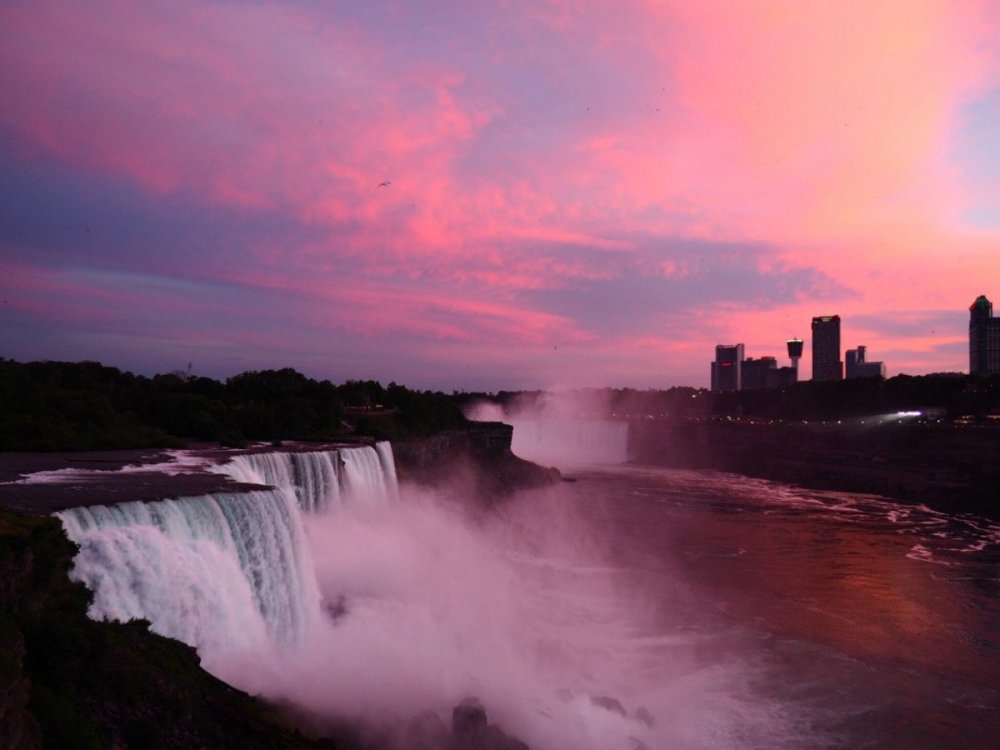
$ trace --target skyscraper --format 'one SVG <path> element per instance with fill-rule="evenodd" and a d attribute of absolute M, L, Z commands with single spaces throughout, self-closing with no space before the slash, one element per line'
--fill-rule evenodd
<path fill-rule="evenodd" d="M 871 362 L 866 359 L 867 346 L 860 346 L 855 349 L 846 351 L 846 379 L 873 377 L 880 377 L 884 378 L 886 370 L 883 361 Z"/>
<path fill-rule="evenodd" d="M 1000 373 L 1000 318 L 994 318 L 992 304 L 984 295 L 980 295 L 970 307 L 969 340 L 970 366 L 970 374 L 984 376 Z"/>
<path fill-rule="evenodd" d="M 771 374 L 777 370 L 777 359 L 772 356 L 766 356 L 755 359 L 751 357 L 744 360 L 740 366 L 740 390 L 758 389 L 772 387 L 773 376 Z M 768 379 L 770 374 L 772 381 Z"/>
<path fill-rule="evenodd" d="M 740 343 L 733 345 L 716 345 L 716 360 L 711 363 L 711 391 L 741 391 L 741 364 L 744 360 L 744 344 Z"/>
<path fill-rule="evenodd" d="M 793 366 L 797 371 L 798 367 L 798 362 L 803 353 L 804 342 L 800 339 L 794 338 L 786 341 L 787 352 Z"/>
<path fill-rule="evenodd" d="M 840 358 L 840 319 L 838 315 L 830 316 L 813 317 L 812 324 L 813 380 L 843 380 L 843 364 Z"/>

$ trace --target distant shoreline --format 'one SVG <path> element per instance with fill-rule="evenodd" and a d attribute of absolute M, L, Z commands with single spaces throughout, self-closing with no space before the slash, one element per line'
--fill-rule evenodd
<path fill-rule="evenodd" d="M 1000 518 L 1000 425 L 959 426 L 952 423 L 890 422 L 865 430 L 834 424 L 774 423 L 712 419 L 630 419 L 629 442 L 630 463 L 671 468 L 717 470 L 824 490 L 876 494 L 902 502 L 922 503 L 947 512 L 971 512 Z M 145 470 L 119 471 L 127 466 L 150 466 L 170 460 L 169 452 L 158 448 L 77 452 L 0 452 L 0 507 L 33 515 L 45 515 L 71 507 L 259 490 L 262 486 L 241 484 L 219 474 L 192 468 L 173 474 Z M 393 444 L 401 479 L 433 482 L 470 457 L 478 468 L 485 495 L 501 495 L 517 488 L 542 484 L 559 479 L 557 474 L 510 454 L 510 427 L 496 423 Z M 239 454 L 268 451 L 312 451 L 345 447 L 345 443 L 268 445 L 263 443 L 237 450 L 204 443 L 185 450 L 214 464 Z M 85 470 L 68 481 L 26 483 L 19 481 L 25 474 L 66 469 Z"/>
<path fill-rule="evenodd" d="M 947 512 L 971 512 L 1000 518 L 1000 425 L 965 426 L 948 422 L 890 421 L 865 428 L 843 424 L 772 423 L 734 420 L 673 420 L 634 420 L 630 422 L 630 456 L 639 464 L 679 468 L 718 470 L 825 490 L 877 494 L 902 502 L 922 503 Z"/>

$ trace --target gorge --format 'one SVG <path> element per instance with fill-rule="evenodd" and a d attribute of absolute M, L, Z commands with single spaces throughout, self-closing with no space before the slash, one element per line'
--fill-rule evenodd
<path fill-rule="evenodd" d="M 911 747 L 941 748 L 956 738 L 975 748 L 995 733 L 999 686 L 988 665 L 996 641 L 996 569 L 1000 527 L 985 519 L 872 496 L 818 491 L 730 474 L 623 465 L 628 434 L 619 423 L 593 423 L 569 436 L 565 422 L 531 424 L 526 439 L 513 428 L 488 423 L 399 445 L 261 446 L 235 451 L 178 451 L 130 466 L 48 468 L 5 484 L 1 499 L 17 488 L 62 487 L 58 497 L 88 496 L 91 501 L 55 511 L 79 549 L 71 573 L 94 593 L 89 613 L 98 619 L 142 619 L 116 628 L 151 629 L 192 646 L 204 669 L 244 692 L 262 697 L 301 733 L 284 735 L 282 746 L 308 746 L 310 736 L 337 747 L 531 747 L 540 750 L 571 748 L 722 748 L 884 745 L 902 736 Z M 101 505 L 93 502 L 114 475 L 141 489 L 152 472 L 180 471 L 164 480 L 209 490 L 196 495 Z M 509 453 L 511 442 L 528 458 L 559 441 L 561 466 L 572 483 Z M 98 728 L 123 746 L 184 747 L 176 740 L 140 744 L 97 708 Z M 449 717 L 480 717 L 485 705 L 480 741 L 458 741 Z M 164 723 L 163 736 L 200 721 L 176 719 Z M 513 475 L 501 482 L 475 478 L 490 469 Z M 40 640 L 28 632 L 27 665 Z M 264 745 L 274 728 L 252 732 Z M 937 708 L 941 695 L 950 696 L 947 711 Z"/>

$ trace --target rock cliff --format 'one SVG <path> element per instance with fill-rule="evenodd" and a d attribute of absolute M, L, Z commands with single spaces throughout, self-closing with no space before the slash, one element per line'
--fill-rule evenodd
<path fill-rule="evenodd" d="M 923 502 L 945 509 L 973 510 L 995 515 L 999 512 L 997 488 L 1000 484 L 1000 429 L 995 427 L 886 418 L 836 423 L 770 423 L 746 420 L 635 420 L 630 428 L 630 454 L 637 462 L 671 467 L 716 469 L 825 489 L 882 494 L 905 501 Z"/>
<path fill-rule="evenodd" d="M 335 747 L 329 741 L 313 742 L 287 726 L 276 709 L 234 689 L 201 670 L 195 651 L 182 643 L 150 633 L 147 622 L 112 623 L 92 621 L 85 615 L 91 596 L 83 585 L 69 581 L 68 573 L 76 550 L 54 518 L 20 516 L 3 510 L 0 514 L 0 748 L 22 750 L 41 748 L 230 748 L 302 748 Z"/>
<path fill-rule="evenodd" d="M 557 469 L 542 467 L 518 457 L 510 451 L 513 429 L 508 423 L 472 423 L 468 428 L 445 431 L 429 437 L 393 443 L 393 450 L 400 479 L 432 486 L 452 484 L 458 479 L 471 484 L 478 496 L 487 501 L 493 501 L 520 489 L 542 486 L 559 481 L 561 476 Z"/>

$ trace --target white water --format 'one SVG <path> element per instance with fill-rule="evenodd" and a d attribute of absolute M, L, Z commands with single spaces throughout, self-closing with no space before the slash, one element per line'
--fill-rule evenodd
<path fill-rule="evenodd" d="M 155 630 L 196 646 L 206 668 L 242 690 L 293 703 L 319 718 L 360 720 L 386 727 L 431 710 L 446 722 L 454 705 L 471 694 L 485 702 L 491 720 L 539 750 L 728 750 L 732 748 L 990 747 L 1000 728 L 995 670 L 997 525 L 981 518 L 951 515 L 868 496 L 813 492 L 732 475 L 619 468 L 521 496 L 482 516 L 397 484 L 390 447 L 243 456 L 217 468 L 226 475 L 275 489 L 60 512 L 68 534 L 81 545 L 74 575 L 95 591 L 93 617 L 150 619 Z M 542 444 L 546 427 L 526 440 Z"/>
<path fill-rule="evenodd" d="M 260 651 L 301 638 L 318 618 L 318 596 L 301 520 L 293 495 L 287 491 L 277 490 L 232 494 L 226 493 L 150 503 L 128 503 L 72 509 L 58 513 L 69 537 L 81 546 L 73 574 L 96 594 L 89 614 L 97 619 L 150 619 L 153 630 L 197 647 L 210 670 L 232 655 Z"/>
<path fill-rule="evenodd" d="M 305 512 L 383 507 L 396 497 L 397 489 L 390 445 L 380 443 L 378 450 L 368 447 L 298 453 L 245 454 L 212 469 L 245 483 L 269 485 L 274 489 L 240 493 L 225 493 L 147 503 L 137 502 L 77 508 L 57 513 L 69 537 L 81 546 L 73 574 L 95 593 L 90 615 L 103 620 L 149 619 L 154 631 L 197 647 L 206 667 L 227 679 L 237 679 L 244 660 L 293 648 L 320 622 L 322 603 L 304 527 Z"/>
<path fill-rule="evenodd" d="M 308 513 L 338 507 L 365 505 L 383 505 L 396 499 L 398 493 L 394 462 L 390 443 L 380 442 L 374 447 L 351 447 L 325 451 L 256 453 L 236 456 L 226 463 L 208 470 L 227 475 L 239 482 L 266 485 L 293 491 L 301 508 Z"/>
<path fill-rule="evenodd" d="M 383 443 L 374 448 L 349 448 L 331 452 L 246 454 L 215 468 L 239 481 L 272 486 L 274 490 L 73 509 L 57 514 L 80 549 L 73 575 L 94 591 L 92 617 L 110 619 L 148 618 L 154 631 L 195 645 L 206 668 L 237 687 L 275 699 L 288 700 L 316 715 L 391 724 L 434 710 L 446 722 L 453 706 L 471 694 L 486 703 L 491 720 L 539 748 L 632 748 L 630 739 L 652 731 L 635 717 L 636 701 L 626 717 L 591 704 L 590 696 L 623 689 L 649 646 L 626 644 L 630 625 L 629 595 L 617 590 L 608 568 L 594 565 L 583 531 L 553 511 L 538 528 L 533 504 L 508 506 L 509 516 L 472 521 L 460 509 L 412 491 L 400 502 L 390 445 Z M 721 702 L 709 697 L 698 711 L 718 711 Z M 716 675 L 688 678 L 716 682 Z M 639 700 L 634 684 L 626 696 Z"/>

